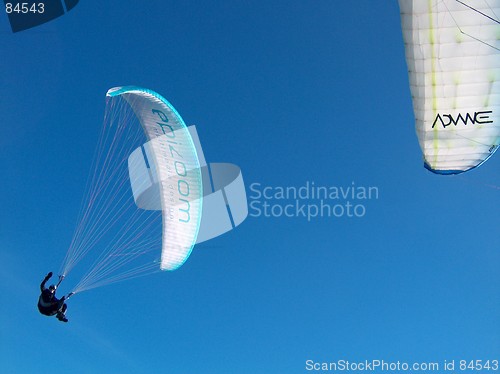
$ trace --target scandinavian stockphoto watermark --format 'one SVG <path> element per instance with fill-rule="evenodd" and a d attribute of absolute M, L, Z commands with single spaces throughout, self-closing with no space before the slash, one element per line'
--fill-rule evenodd
<path fill-rule="evenodd" d="M 299 186 L 270 186 L 255 182 L 249 185 L 249 216 L 254 217 L 277 218 L 304 218 L 308 221 L 320 218 L 360 218 L 366 216 L 369 201 L 379 199 L 379 188 L 375 186 L 368 186 L 358 185 L 353 181 L 347 185 L 318 185 L 313 181 L 307 181 Z"/>
<path fill-rule="evenodd" d="M 358 361 L 352 360 L 341 359 L 329 362 L 325 361 L 316 361 L 308 358 L 305 363 L 305 371 L 322 372 L 330 371 L 333 372 L 394 372 L 398 373 L 407 372 L 418 372 L 422 373 L 435 372 L 444 372 L 455 373 L 467 371 L 480 372 L 480 371 L 495 372 L 499 371 L 499 363 L 498 359 L 446 359 L 439 361 L 423 361 L 407 362 L 398 360 L 394 361 L 388 361 L 381 359 L 359 360 Z"/>

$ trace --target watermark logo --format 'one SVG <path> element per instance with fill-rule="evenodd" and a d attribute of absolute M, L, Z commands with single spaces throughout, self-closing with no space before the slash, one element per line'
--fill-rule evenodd
<path fill-rule="evenodd" d="M 207 163 L 201 145 L 195 126 L 168 132 L 150 141 L 132 152 L 129 157 L 128 162 L 129 177 L 134 200 L 138 208 L 146 210 L 162 210 L 169 218 L 174 207 L 187 214 L 180 215 L 179 221 L 189 223 L 184 218 L 189 216 L 191 204 L 196 203 L 190 198 L 188 193 L 180 193 L 184 197 L 181 204 L 172 199 L 174 188 L 187 188 L 185 192 L 189 191 L 189 186 L 183 179 L 191 166 L 183 166 L 180 173 L 176 163 L 181 154 L 171 147 L 174 139 L 185 139 L 181 142 L 187 142 L 187 135 L 191 138 L 196 151 L 203 188 L 202 208 L 201 221 L 195 243 L 201 243 L 219 236 L 235 228 L 243 222 L 248 215 L 248 206 L 246 192 L 241 170 L 238 166 L 230 163 Z M 153 154 L 157 153 L 156 149 L 161 149 L 159 145 L 168 146 L 168 150 L 160 152 L 166 156 L 160 165 L 155 165 Z M 157 167 L 169 168 L 173 171 L 174 177 L 162 181 Z M 169 192 L 171 207 L 166 210 L 162 205 L 162 189 Z M 170 166 L 165 160 L 174 161 Z M 168 122 L 167 118 L 163 117 L 164 123 Z"/>
<path fill-rule="evenodd" d="M 5 10 L 9 20 L 11 28 L 14 33 L 35 27 L 50 21 L 63 15 L 71 10 L 78 4 L 79 0 L 49 0 L 27 1 L 14 1 L 4 0 Z"/>
<path fill-rule="evenodd" d="M 367 213 L 369 200 L 379 200 L 379 189 L 375 186 L 359 186 L 354 181 L 348 186 L 319 186 L 312 181 L 308 181 L 300 186 L 267 186 L 257 182 L 250 184 L 249 205 L 249 215 L 253 217 L 276 218 L 305 218 L 308 222 L 320 218 L 363 218 Z"/>

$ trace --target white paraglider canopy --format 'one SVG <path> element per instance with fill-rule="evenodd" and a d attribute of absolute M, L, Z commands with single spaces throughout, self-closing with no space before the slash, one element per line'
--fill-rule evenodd
<path fill-rule="evenodd" d="M 500 0 L 470 0 L 466 1 L 448 0 L 399 0 L 403 35 L 416 124 L 416 129 L 426 168 L 438 174 L 456 174 L 477 167 L 490 157 L 498 148 L 500 141 L 500 38 L 500 26 L 498 18 L 500 14 Z"/>
<path fill-rule="evenodd" d="M 94 248 L 99 255 L 73 291 L 77 292 L 160 270 L 176 270 L 187 260 L 196 242 L 201 220 L 203 201 L 203 183 L 196 148 L 182 118 L 169 102 L 153 91 L 133 86 L 109 89 L 104 125 L 99 141 L 77 227 L 60 272 L 63 277 Z M 147 143 L 149 167 L 153 169 L 159 182 L 155 185 L 161 206 L 160 210 L 142 210 L 135 202 L 129 175 L 129 157 L 136 149 Z"/>

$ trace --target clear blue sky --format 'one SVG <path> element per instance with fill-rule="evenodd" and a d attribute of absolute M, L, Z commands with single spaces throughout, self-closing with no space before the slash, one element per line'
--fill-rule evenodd
<path fill-rule="evenodd" d="M 0 293 L 2 297 L 0 327 L 0 364 L 2 373 L 46 373 L 55 371 L 73 373 L 304 373 L 306 360 L 323 361 L 349 360 L 428 361 L 500 358 L 499 204 L 500 186 L 498 154 L 478 169 L 457 177 L 436 176 L 425 170 L 415 133 L 397 1 L 214 1 L 145 1 L 113 0 L 97 3 L 83 0 L 71 12 L 45 25 L 13 35 L 5 15 L 0 16 L 0 202 Z M 175 272 L 158 274 L 79 294 L 69 301 L 68 325 L 40 315 L 36 308 L 39 283 L 49 270 L 57 271 L 71 239 L 104 112 L 106 90 L 119 85 L 137 85 L 153 89 L 167 98 L 190 124 L 196 124 L 208 161 L 239 164 L 247 186 L 256 183 L 266 186 L 302 186 L 308 181 L 324 186 L 377 186 L 380 197 L 366 202 L 366 216 L 316 219 L 249 217 L 238 229 L 195 248 L 186 264 Z"/>

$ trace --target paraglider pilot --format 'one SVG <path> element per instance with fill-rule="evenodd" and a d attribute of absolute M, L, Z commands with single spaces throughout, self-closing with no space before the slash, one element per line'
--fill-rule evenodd
<path fill-rule="evenodd" d="M 52 277 L 53 273 L 49 272 L 46 276 L 42 282 L 40 286 L 41 294 L 38 301 L 38 308 L 41 314 L 48 316 L 53 316 L 55 315 L 58 320 L 64 322 L 69 322 L 65 315 L 65 313 L 67 306 L 64 302 L 74 293 L 71 293 L 67 296 L 63 296 L 60 300 L 55 296 L 56 290 L 59 285 L 62 281 L 64 277 L 62 276 L 59 277 L 59 281 L 57 285 L 50 285 L 47 289 L 45 286 L 46 282 Z"/>

